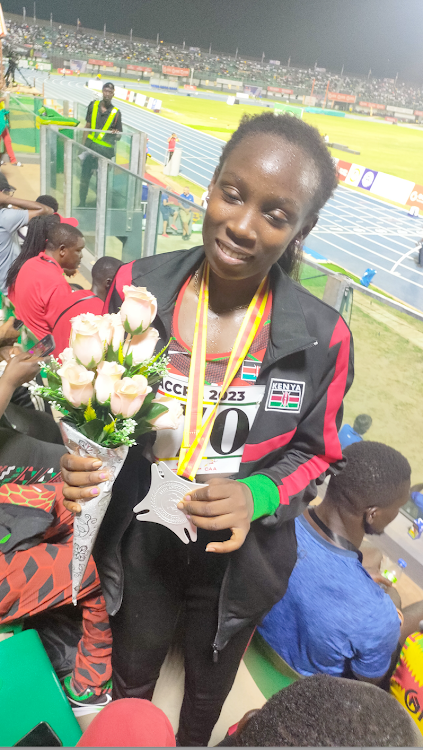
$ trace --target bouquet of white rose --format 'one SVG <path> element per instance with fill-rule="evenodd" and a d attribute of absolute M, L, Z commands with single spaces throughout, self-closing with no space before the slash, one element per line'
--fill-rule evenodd
<path fill-rule="evenodd" d="M 113 484 L 125 460 L 129 448 L 140 435 L 155 430 L 176 428 L 182 415 L 180 405 L 174 400 L 161 397 L 155 398 L 152 386 L 160 381 L 167 372 L 168 359 L 163 350 L 153 357 L 159 334 L 151 325 L 157 313 L 156 299 L 144 288 L 125 285 L 123 289 L 125 297 L 120 313 L 98 316 L 88 313 L 73 318 L 69 346 L 59 356 L 59 361 L 54 359 L 44 366 L 47 374 L 48 386 L 35 386 L 35 392 L 45 398 L 57 410 L 64 415 L 60 425 L 65 444 L 69 452 L 84 456 L 94 456 L 101 459 L 111 478 L 99 486 L 99 495 L 83 503 L 80 515 L 75 518 L 74 531 L 72 574 L 72 593 L 74 604 L 100 526 L 110 501 Z"/>

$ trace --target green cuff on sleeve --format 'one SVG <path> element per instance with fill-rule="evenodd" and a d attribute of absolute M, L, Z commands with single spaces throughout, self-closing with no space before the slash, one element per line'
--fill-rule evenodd
<path fill-rule="evenodd" d="M 253 521 L 265 515 L 272 515 L 279 506 L 280 502 L 279 493 L 276 485 L 267 475 L 256 474 L 244 479 L 239 479 L 238 481 L 248 486 L 252 494 L 254 503 L 254 512 L 251 520 Z"/>

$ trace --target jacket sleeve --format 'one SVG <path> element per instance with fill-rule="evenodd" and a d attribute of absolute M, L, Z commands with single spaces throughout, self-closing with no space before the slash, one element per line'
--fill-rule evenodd
<path fill-rule="evenodd" d="M 264 515 L 272 515 L 280 505 L 289 506 L 292 500 L 332 465 L 343 460 L 342 452 L 338 436 L 343 414 L 343 399 L 353 381 L 353 345 L 351 333 L 341 316 L 334 329 L 329 346 L 327 368 L 316 391 L 314 402 L 292 436 L 285 453 L 281 459 L 271 467 L 258 474 L 239 480 L 250 488 L 254 502 L 254 520 Z"/>

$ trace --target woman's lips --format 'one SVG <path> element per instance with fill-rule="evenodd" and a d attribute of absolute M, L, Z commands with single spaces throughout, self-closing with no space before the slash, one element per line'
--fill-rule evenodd
<path fill-rule="evenodd" d="M 235 264 L 250 262 L 251 258 L 249 254 L 242 251 L 236 250 L 232 247 L 221 241 L 217 239 L 215 242 L 219 252 L 219 254 L 224 256 L 225 260 Z"/>

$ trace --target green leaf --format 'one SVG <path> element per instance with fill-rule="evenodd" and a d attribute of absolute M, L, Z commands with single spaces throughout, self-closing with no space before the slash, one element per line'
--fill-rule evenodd
<path fill-rule="evenodd" d="M 112 420 L 108 425 L 104 426 L 104 432 L 108 435 L 112 434 L 115 430 L 115 428 L 116 420 Z"/>
<path fill-rule="evenodd" d="M 122 342 L 119 347 L 118 356 L 118 358 L 119 364 L 123 365 L 124 360 L 123 351 L 123 347 Z"/>
<path fill-rule="evenodd" d="M 47 378 L 48 384 L 51 389 L 55 390 L 61 386 L 61 378 L 55 373 L 50 370 L 47 370 Z"/>
<path fill-rule="evenodd" d="M 98 443 L 104 431 L 104 424 L 102 420 L 96 419 L 79 426 L 79 431 L 84 435 L 91 440 Z"/>
<path fill-rule="evenodd" d="M 162 350 L 154 357 L 151 363 L 152 364 L 158 360 L 165 352 L 169 346 L 170 344 L 171 339 L 169 339 L 168 343 L 164 346 Z"/>
<path fill-rule="evenodd" d="M 87 422 L 94 421 L 97 417 L 97 415 L 92 405 L 91 399 L 90 398 L 86 409 L 84 413 L 84 417 L 86 421 Z"/>
<path fill-rule="evenodd" d="M 157 417 L 161 414 L 165 413 L 169 411 L 168 407 L 162 404 L 152 404 L 147 414 L 144 415 L 144 418 L 149 421 L 156 418 Z"/>
<path fill-rule="evenodd" d="M 131 369 L 133 366 L 133 355 L 131 351 L 129 354 L 127 354 L 124 360 L 124 366 L 129 369 Z"/>

